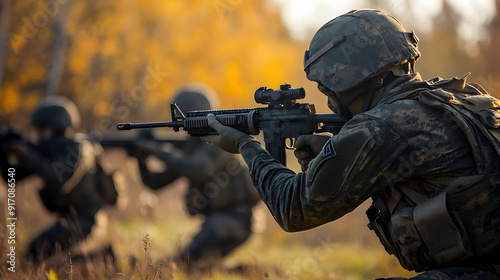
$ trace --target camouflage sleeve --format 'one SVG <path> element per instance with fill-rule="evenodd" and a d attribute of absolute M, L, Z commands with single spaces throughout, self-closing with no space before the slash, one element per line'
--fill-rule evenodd
<path fill-rule="evenodd" d="M 408 146 L 407 142 L 386 122 L 365 116 L 356 118 L 347 124 L 339 134 L 331 138 L 323 148 L 322 152 L 310 163 L 307 172 L 296 174 L 275 160 L 258 144 L 254 142 L 246 143 L 241 147 L 240 151 L 248 165 L 255 186 L 277 222 L 285 231 L 298 231 L 312 228 L 337 219 L 350 212 L 375 193 L 381 192 L 396 180 L 398 176 L 386 176 L 396 172 L 398 167 L 397 158 Z"/>
<path fill-rule="evenodd" d="M 154 153 L 159 159 L 165 163 L 167 167 L 165 171 L 161 172 L 154 172 L 150 171 L 146 163 L 146 157 L 142 158 L 138 158 L 139 169 L 143 183 L 148 187 L 154 190 L 160 189 L 170 184 L 182 176 L 182 175 L 177 168 L 174 168 L 177 157 L 169 152 L 159 150 Z"/>

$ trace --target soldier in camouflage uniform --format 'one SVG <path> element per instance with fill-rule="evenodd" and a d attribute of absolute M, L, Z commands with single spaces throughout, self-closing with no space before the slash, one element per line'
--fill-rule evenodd
<path fill-rule="evenodd" d="M 244 164 L 236 157 L 202 141 L 198 138 L 189 138 L 188 143 L 180 149 L 166 150 L 157 143 L 151 142 L 139 142 L 140 152 L 135 154 L 138 159 L 140 173 L 144 184 L 150 188 L 156 190 L 167 186 L 180 177 L 186 177 L 189 181 L 189 189 L 185 197 L 187 209 L 190 215 L 203 215 L 205 219 L 200 230 L 175 260 L 186 265 L 199 264 L 215 261 L 225 256 L 248 239 L 251 233 L 252 213 L 252 208 L 260 199 L 254 187 Z M 191 84 L 180 89 L 173 100 L 183 112 L 198 110 L 210 110 L 213 106 L 215 95 L 208 87 L 198 84 Z M 166 165 L 166 171 L 157 173 L 151 172 L 146 165 L 146 157 L 153 154 Z"/>
<path fill-rule="evenodd" d="M 44 185 L 39 192 L 42 203 L 49 211 L 58 214 L 58 221 L 51 227 L 39 235 L 30 243 L 27 253 L 28 259 L 36 263 L 44 260 L 52 255 L 58 250 L 67 250 L 73 245 L 86 238 L 90 234 L 95 221 L 96 214 L 104 204 L 108 203 L 105 198 L 101 180 L 105 175 L 96 161 L 100 153 L 100 146 L 96 146 L 87 139 L 86 135 L 80 134 L 68 135 L 67 131 L 69 127 L 77 128 L 81 119 L 74 103 L 60 95 L 45 99 L 36 109 L 31 118 L 31 124 L 36 132 L 37 140 L 36 144 L 26 142 L 19 138 L 11 141 L 4 141 L 1 146 L 0 166 L 3 178 L 7 178 L 7 171 L 10 166 L 15 168 L 15 179 L 20 180 L 31 175 L 38 175 L 43 180 Z M 114 186 L 107 186 L 114 190 Z"/>
<path fill-rule="evenodd" d="M 211 136 L 203 139 L 228 151 L 241 153 L 247 164 L 255 185 L 277 222 L 287 231 L 302 231 L 333 221 L 352 211 L 369 198 L 374 202 L 367 212 L 370 222 L 369 227 L 375 231 L 388 253 L 395 255 L 404 268 L 422 273 L 411 279 L 500 279 L 500 101 L 492 97 L 479 85 L 466 82 L 466 77 L 444 80 L 437 78 L 425 81 L 414 70 L 414 64 L 420 55 L 415 34 L 406 31 L 396 19 L 382 12 L 373 10 L 356 10 L 335 18 L 321 27 L 312 40 L 304 59 L 304 68 L 309 80 L 317 82 L 319 90 L 328 97 L 329 107 L 348 122 L 336 136 L 311 135 L 299 137 L 296 142 L 296 155 L 305 172 L 297 174 L 276 161 L 251 137 L 219 123 L 212 114 L 208 116 L 210 125 L 219 132 L 219 136 Z M 307 145 L 312 150 L 313 156 L 304 150 Z"/>

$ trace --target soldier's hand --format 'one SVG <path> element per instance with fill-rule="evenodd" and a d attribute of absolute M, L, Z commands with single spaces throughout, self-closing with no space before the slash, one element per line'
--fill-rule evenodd
<path fill-rule="evenodd" d="M 231 153 L 239 153 L 238 147 L 241 142 L 252 137 L 231 127 L 225 126 L 220 123 L 213 114 L 208 114 L 207 118 L 209 126 L 216 130 L 220 135 L 213 135 L 202 137 L 202 140 L 208 143 L 215 145 L 224 150 Z"/>
<path fill-rule="evenodd" d="M 294 145 L 295 149 L 294 154 L 298 160 L 304 173 L 307 169 L 310 161 L 316 157 L 321 151 L 326 142 L 332 137 L 328 135 L 300 135 L 297 139 Z"/>

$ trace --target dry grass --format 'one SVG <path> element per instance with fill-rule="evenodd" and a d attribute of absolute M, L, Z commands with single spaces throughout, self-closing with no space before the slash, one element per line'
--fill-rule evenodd
<path fill-rule="evenodd" d="M 17 261 L 15 273 L 9 272 L 6 265 L 0 266 L 0 279 L 169 279 L 341 279 L 346 280 L 373 279 L 380 277 L 416 275 L 402 269 L 395 258 L 386 253 L 374 235 L 367 228 L 363 210 L 367 205 L 336 222 L 305 232 L 291 234 L 283 232 L 272 219 L 264 205 L 259 205 L 256 212 L 259 223 L 257 227 L 259 232 L 253 234 L 249 240 L 225 259 L 221 265 L 216 267 L 201 267 L 188 272 L 170 262 L 169 258 L 181 249 L 197 231 L 201 220 L 187 216 L 182 205 L 182 197 L 185 185 L 182 180 L 169 189 L 154 193 L 147 190 L 139 183 L 133 160 L 127 160 L 125 156 L 117 152 L 107 156 L 108 164 L 127 171 L 124 176 L 127 200 L 119 209 L 107 209 L 107 214 L 99 217 L 99 225 L 91 238 L 73 250 L 72 256 L 81 252 L 89 252 L 111 243 L 117 259 L 114 266 L 102 259 L 76 261 L 67 253 L 61 253 L 36 267 L 25 262 L 22 255 L 30 239 L 53 222 L 55 217 L 45 211 L 37 198 L 38 180 L 28 180 L 18 185 L 17 196 L 19 222 L 16 231 L 16 249 Z M 6 189 L 0 185 L 0 223 L 5 224 Z M 0 262 L 6 264 L 7 244 L 4 231 L 0 231 Z"/>

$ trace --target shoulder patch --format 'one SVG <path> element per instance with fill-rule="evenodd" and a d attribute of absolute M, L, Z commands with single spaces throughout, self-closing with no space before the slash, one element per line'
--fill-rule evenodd
<path fill-rule="evenodd" d="M 336 155 L 336 152 L 330 138 L 323 148 L 324 149 L 323 151 L 324 159 L 328 158 L 333 157 Z"/>
<path fill-rule="evenodd" d="M 375 142 L 368 128 L 358 128 L 351 131 L 346 131 L 331 138 L 324 146 L 321 153 L 309 163 L 309 167 L 306 173 L 307 184 L 310 189 L 310 194 L 314 196 L 318 195 L 331 197 L 335 196 L 342 190 L 346 188 L 346 180 L 355 176 L 359 170 L 352 172 L 357 163 L 362 163 L 375 144 Z"/>

